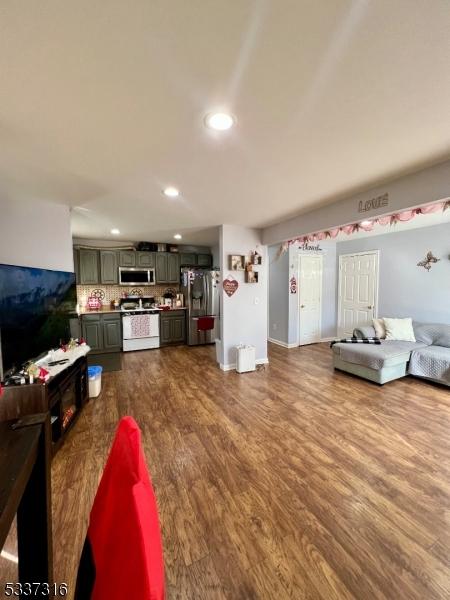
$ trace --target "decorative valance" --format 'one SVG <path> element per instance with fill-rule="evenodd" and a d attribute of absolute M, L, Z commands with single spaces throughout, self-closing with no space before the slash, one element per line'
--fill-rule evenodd
<path fill-rule="evenodd" d="M 330 239 L 334 239 L 342 232 L 348 235 L 361 231 L 372 231 L 376 225 L 384 226 L 388 225 L 392 226 L 399 222 L 404 222 L 409 221 L 419 214 L 427 214 L 443 212 L 450 208 L 450 198 L 439 202 L 424 205 L 416 208 L 394 213 L 389 215 L 371 218 L 342 226 L 297 237 L 289 240 L 283 243 L 280 248 L 279 255 L 287 251 L 290 245 L 295 244 L 304 244 L 308 242 L 315 242 Z"/>

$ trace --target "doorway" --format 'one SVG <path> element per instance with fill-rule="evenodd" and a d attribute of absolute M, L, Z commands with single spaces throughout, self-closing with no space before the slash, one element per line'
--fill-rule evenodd
<path fill-rule="evenodd" d="M 355 327 L 372 323 L 372 319 L 376 317 L 378 313 L 379 256 L 379 251 L 368 251 L 368 252 L 349 254 L 339 256 L 338 308 L 338 336 L 343 337 L 351 336 Z"/>
<path fill-rule="evenodd" d="M 322 290 L 323 260 L 322 255 L 299 255 L 299 345 L 303 345 L 320 342 L 321 338 L 321 324 Z"/>

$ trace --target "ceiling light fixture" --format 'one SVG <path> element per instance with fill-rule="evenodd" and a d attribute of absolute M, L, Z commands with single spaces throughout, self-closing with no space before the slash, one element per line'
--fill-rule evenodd
<path fill-rule="evenodd" d="M 174 239 L 179 240 L 183 239 L 182 238 L 182 235 L 178 233 L 174 235 Z"/>
<path fill-rule="evenodd" d="M 120 234 L 120 230 L 116 228 L 112 228 L 114 229 L 111 229 L 110 233 L 114 235 L 118 235 Z"/>
<path fill-rule="evenodd" d="M 163 190 L 163 194 L 168 197 L 173 198 L 175 198 L 179 196 L 179 191 L 177 188 L 170 186 Z"/>
<path fill-rule="evenodd" d="M 219 113 L 212 113 L 207 115 L 205 119 L 205 123 L 208 128 L 218 131 L 225 131 L 229 129 L 234 125 L 235 121 L 234 117 L 227 113 L 217 112 Z"/>
<path fill-rule="evenodd" d="M 361 226 L 366 227 L 371 225 L 372 223 L 371 221 L 367 220 L 363 220 L 360 224 Z"/>

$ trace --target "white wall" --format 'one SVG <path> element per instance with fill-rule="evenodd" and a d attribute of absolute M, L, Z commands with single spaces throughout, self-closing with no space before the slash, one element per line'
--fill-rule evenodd
<path fill-rule="evenodd" d="M 411 317 L 417 321 L 450 323 L 450 223 L 386 234 L 360 239 L 337 242 L 337 256 L 371 250 L 379 250 L 380 255 L 378 316 L 383 317 Z M 429 271 L 417 266 L 418 262 L 424 259 L 428 251 L 432 251 L 435 256 L 440 259 Z"/>
<path fill-rule="evenodd" d="M 290 347 L 298 346 L 299 328 L 299 311 L 298 307 L 299 289 L 296 294 L 291 294 L 289 290 L 289 280 L 294 274 L 298 282 L 298 256 L 310 252 L 304 252 L 295 245 L 291 245 L 288 252 L 275 259 L 280 246 L 276 245 L 269 248 L 270 263 L 269 292 L 269 338 L 280 342 Z M 324 241 L 319 243 L 322 249 L 323 263 L 322 306 L 322 330 L 321 334 L 323 339 L 334 337 L 336 333 L 336 243 L 332 241 Z"/>
<path fill-rule="evenodd" d="M 236 361 L 235 346 L 241 343 L 250 344 L 256 346 L 256 358 L 259 363 L 267 362 L 267 295 L 268 263 L 267 248 L 261 244 L 261 234 L 259 230 L 231 225 L 222 225 L 220 229 L 220 255 L 222 280 L 230 274 L 239 282 L 239 287 L 233 296 L 228 297 L 221 287 L 222 312 L 221 317 L 221 343 L 220 360 L 221 368 L 226 369 L 233 368 Z M 249 284 L 244 282 L 245 272 L 230 271 L 229 266 L 229 255 L 233 254 L 242 255 L 248 255 L 256 249 L 262 256 L 262 265 L 258 267 L 260 281 L 256 284 Z"/>
<path fill-rule="evenodd" d="M 409 208 L 450 197 L 450 160 L 440 164 L 394 180 L 385 184 L 376 186 L 363 193 L 356 194 L 340 200 L 333 203 L 286 220 L 263 230 L 263 243 L 270 245 L 302 235 L 340 226 L 360 220 Z M 360 200 L 364 202 L 385 193 L 389 193 L 389 206 L 365 213 L 358 213 L 358 205 Z"/>
<path fill-rule="evenodd" d="M 16 201 L 0 200 L 0 263 L 47 269 L 73 272 L 73 255 L 69 208 L 66 206 L 38 201 L 20 203 Z"/>
<path fill-rule="evenodd" d="M 289 296 L 288 292 L 289 278 L 289 253 L 287 252 L 278 257 L 279 246 L 272 246 L 268 248 L 269 271 L 269 296 L 268 301 L 269 313 L 268 334 L 270 339 L 280 342 L 284 345 L 288 343 L 289 313 Z"/>

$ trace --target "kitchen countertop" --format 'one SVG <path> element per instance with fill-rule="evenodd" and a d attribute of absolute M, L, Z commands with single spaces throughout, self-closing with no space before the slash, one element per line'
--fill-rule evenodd
<path fill-rule="evenodd" d="M 95 314 L 106 314 L 117 313 L 121 314 L 123 312 L 119 309 L 112 309 L 108 307 L 101 307 L 103 308 L 94 310 L 84 309 L 80 309 L 79 313 L 73 310 L 73 314 L 79 314 L 80 316 L 84 315 Z M 167 310 L 162 310 L 159 312 L 169 312 L 179 310 L 187 310 L 187 307 L 174 307 Z"/>

